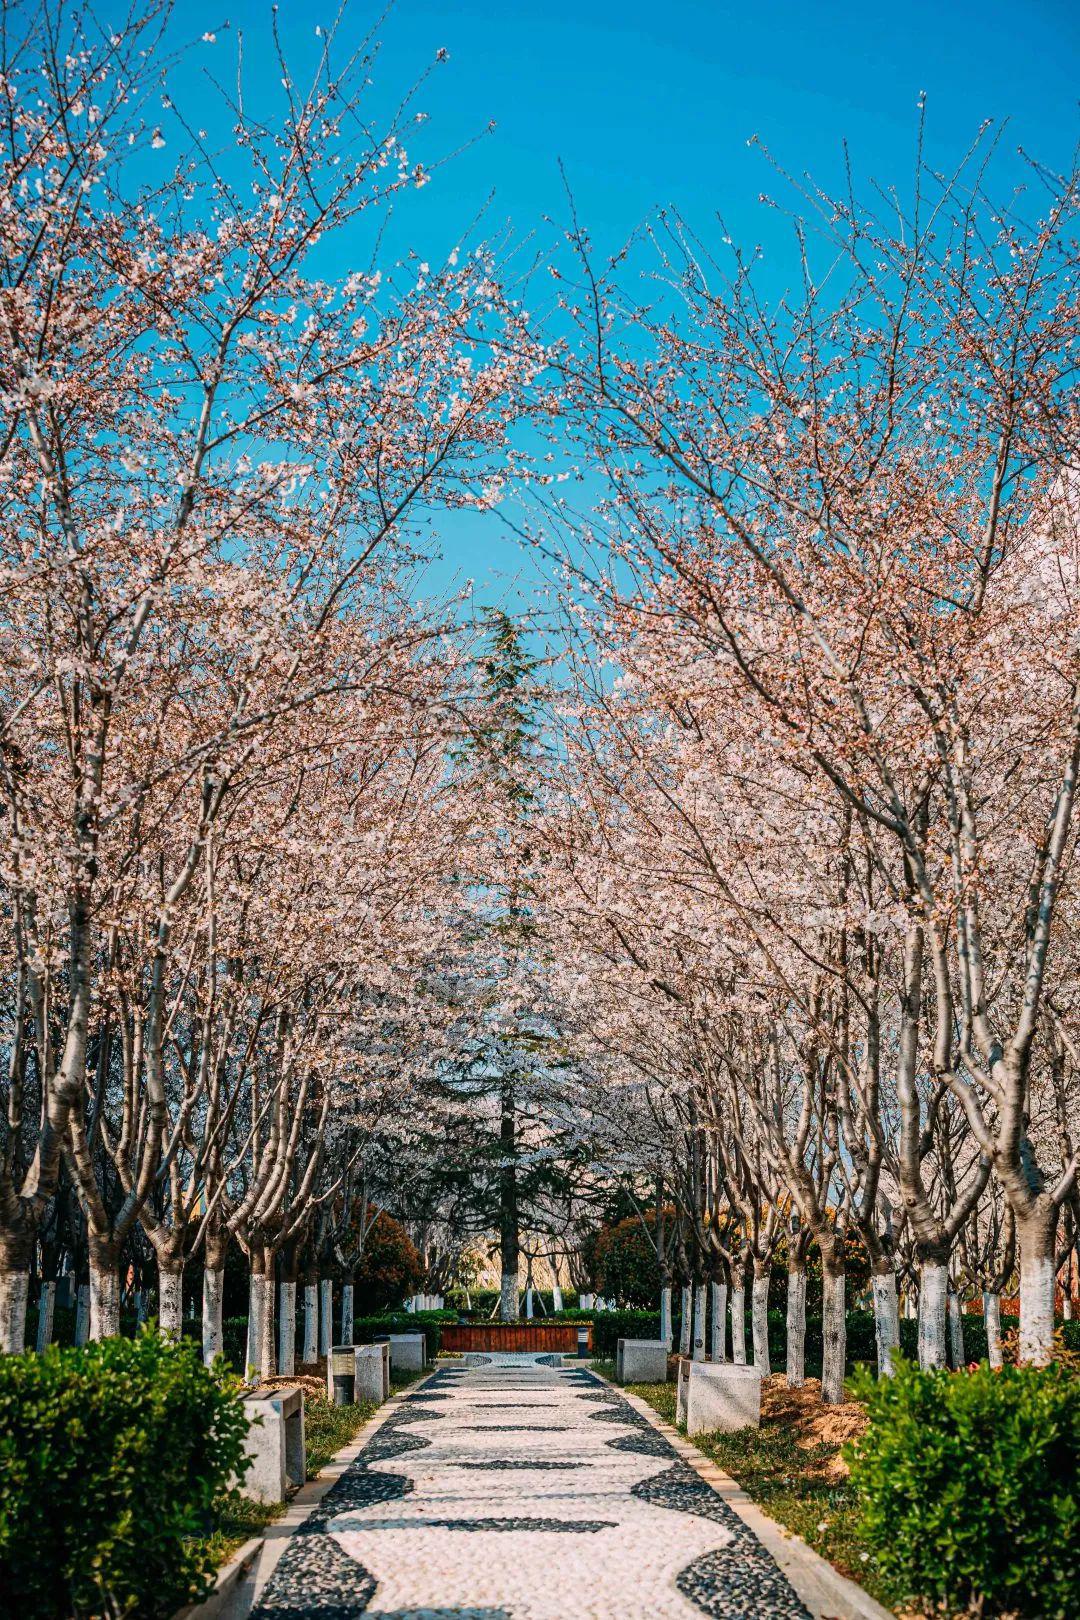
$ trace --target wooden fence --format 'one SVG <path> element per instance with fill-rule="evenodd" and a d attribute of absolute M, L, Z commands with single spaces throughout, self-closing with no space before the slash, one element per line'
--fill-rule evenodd
<path fill-rule="evenodd" d="M 443 1325 L 440 1346 L 447 1352 L 576 1352 L 578 1347 L 578 1323 L 573 1321 L 547 1324 L 528 1321 L 516 1323 L 472 1323 L 461 1325 Z M 592 1323 L 581 1323 L 588 1331 L 588 1347 L 592 1348 Z"/>

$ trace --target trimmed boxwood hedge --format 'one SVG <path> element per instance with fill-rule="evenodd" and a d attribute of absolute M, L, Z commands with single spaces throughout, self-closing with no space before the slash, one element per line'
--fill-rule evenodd
<path fill-rule="evenodd" d="M 134 1340 L 118 1337 L 81 1348 L 52 1346 L 45 1352 L 0 1357 L 0 1585 L 4 1612 L 28 1620 L 56 1620 L 56 1616 L 117 1614 L 162 1618 L 206 1592 L 214 1560 L 205 1538 L 212 1507 L 233 1476 L 244 1471 L 243 1445 L 247 1424 L 235 1382 L 222 1367 L 204 1369 L 196 1345 L 172 1342 L 145 1328 Z"/>
<path fill-rule="evenodd" d="M 1037 1617 L 1041 1620 L 1064 1620 L 1075 1615 L 1080 1583 L 1080 1379 L 1062 1367 L 991 1370 L 987 1364 L 960 1378 L 941 1372 L 923 1373 L 905 1358 L 893 1378 L 877 1381 L 863 1374 L 857 1392 L 867 1403 L 870 1422 L 865 1435 L 847 1451 L 861 1511 L 862 1533 L 886 1580 L 900 1599 L 953 1612 Z"/>

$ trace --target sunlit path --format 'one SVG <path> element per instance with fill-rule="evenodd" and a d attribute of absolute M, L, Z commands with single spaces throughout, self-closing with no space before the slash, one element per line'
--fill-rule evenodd
<path fill-rule="evenodd" d="M 719 1497 L 676 1457 L 668 1442 L 611 1389 L 584 1369 L 507 1360 L 440 1371 L 385 1424 L 291 1542 L 254 1611 L 259 1620 L 331 1620 L 358 1611 L 397 1620 L 467 1617 L 471 1620 L 557 1620 L 567 1614 L 628 1620 L 805 1616 L 807 1612 L 760 1543 Z"/>

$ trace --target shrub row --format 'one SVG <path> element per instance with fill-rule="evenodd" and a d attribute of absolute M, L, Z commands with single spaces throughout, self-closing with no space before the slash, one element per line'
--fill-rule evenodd
<path fill-rule="evenodd" d="M 52 1620 L 61 1615 L 112 1615 L 167 1616 L 208 1589 L 213 1561 L 205 1540 L 214 1503 L 235 1473 L 242 1472 L 245 1420 L 235 1381 L 222 1371 L 203 1368 L 196 1345 L 169 1342 L 146 1329 L 134 1339 L 115 1338 L 80 1349 L 51 1346 L 46 1353 L 0 1357 L 0 1589 L 4 1594 L 4 1612 L 31 1620 Z"/>
<path fill-rule="evenodd" d="M 964 1377 L 922 1372 L 905 1360 L 893 1378 L 877 1382 L 865 1375 L 857 1387 L 871 1418 L 866 1434 L 849 1452 L 864 1538 L 898 1599 L 953 1613 L 1026 1616 L 1062 1620 L 1075 1615 L 1080 1583 L 1080 1379 L 1063 1367 L 990 1370 L 986 1365 Z"/>

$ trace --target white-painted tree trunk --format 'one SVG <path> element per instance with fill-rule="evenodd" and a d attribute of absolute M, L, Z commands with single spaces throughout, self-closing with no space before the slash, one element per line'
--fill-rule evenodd
<path fill-rule="evenodd" d="M 992 1368 L 1000 1369 L 1003 1364 L 1001 1333 L 1000 1297 L 996 1292 L 984 1291 L 983 1298 L 984 1317 L 987 1341 L 989 1363 Z"/>
<path fill-rule="evenodd" d="M 510 1322 L 519 1320 L 518 1279 L 516 1270 L 500 1272 L 500 1292 L 499 1311 L 500 1321 Z"/>
<path fill-rule="evenodd" d="M 354 1286 L 352 1282 L 346 1282 L 342 1288 L 341 1317 L 341 1336 L 338 1342 L 343 1346 L 351 1346 L 354 1342 Z"/>
<path fill-rule="evenodd" d="M 525 1316 L 527 1320 L 532 1320 L 534 1315 L 534 1291 L 531 1286 L 526 1289 L 525 1300 Z"/>
<path fill-rule="evenodd" d="M 825 1273 L 823 1280 L 823 1346 L 822 1401 L 827 1404 L 837 1404 L 844 1400 L 844 1379 L 846 1364 L 846 1298 L 845 1273 Z"/>
<path fill-rule="evenodd" d="M 731 1290 L 730 1308 L 732 1351 L 732 1360 L 735 1365 L 746 1365 L 745 1310 L 745 1287 L 741 1280 Z"/>
<path fill-rule="evenodd" d="M 26 1314 L 29 1290 L 29 1273 L 25 1270 L 6 1269 L 0 1272 L 0 1353 L 21 1354 L 25 1348 Z"/>
<path fill-rule="evenodd" d="M 961 1303 L 958 1293 L 954 1290 L 950 1290 L 948 1296 L 948 1328 L 951 1364 L 954 1370 L 961 1370 L 965 1365 L 965 1352 Z"/>
<path fill-rule="evenodd" d="M 711 1290 L 711 1306 L 712 1310 L 711 1325 L 710 1359 L 714 1362 L 726 1362 L 727 1358 L 726 1342 L 727 1318 L 727 1286 L 713 1282 L 710 1286 Z"/>
<path fill-rule="evenodd" d="M 319 1356 L 328 1356 L 332 1335 L 333 1279 L 325 1278 L 320 1280 L 319 1291 L 320 1306 L 319 1323 Z"/>
<path fill-rule="evenodd" d="M 767 1271 L 761 1275 L 754 1275 L 752 1283 L 752 1330 L 754 1365 L 764 1379 L 771 1375 L 771 1368 L 768 1329 L 768 1299 L 770 1279 Z"/>
<path fill-rule="evenodd" d="M 99 1341 L 120 1335 L 120 1285 L 117 1265 L 111 1259 L 99 1264 L 92 1255 L 90 1261 L 90 1337 L 92 1341 Z"/>
<path fill-rule="evenodd" d="M 296 1282 L 287 1279 L 280 1284 L 278 1304 L 278 1372 L 280 1376 L 292 1377 L 296 1370 L 295 1347 L 296 1331 Z"/>
<path fill-rule="evenodd" d="M 891 1376 L 895 1371 L 893 1358 L 900 1345 L 899 1312 L 895 1271 L 872 1275 L 872 1285 L 878 1377 Z"/>
<path fill-rule="evenodd" d="M 77 1293 L 75 1331 L 75 1346 L 82 1346 L 88 1342 L 90 1330 L 90 1288 L 88 1284 L 80 1284 Z"/>
<path fill-rule="evenodd" d="M 690 1355 L 692 1340 L 692 1291 L 689 1285 L 684 1285 L 681 1290 L 680 1347 L 680 1355 L 685 1357 Z"/>
<path fill-rule="evenodd" d="M 669 1285 L 662 1287 L 660 1301 L 660 1337 L 670 1354 L 673 1342 L 672 1303 L 672 1290 Z"/>
<path fill-rule="evenodd" d="M 787 1387 L 792 1388 L 802 1387 L 805 1381 L 806 1303 L 807 1280 L 805 1267 L 799 1267 L 788 1270 L 787 1287 L 786 1336 L 786 1361 L 785 1368 Z"/>
<path fill-rule="evenodd" d="M 42 1282 L 39 1298 L 39 1309 L 37 1329 L 36 1350 L 40 1355 L 52 1341 L 54 1320 L 56 1287 L 55 1281 Z"/>
<path fill-rule="evenodd" d="M 904 1294 L 904 1303 L 903 1308 L 905 1320 L 914 1320 L 916 1315 L 915 1302 L 910 1289 Z"/>
<path fill-rule="evenodd" d="M 223 1318 L 224 1268 L 206 1266 L 203 1273 L 202 1310 L 202 1350 L 204 1363 L 209 1366 L 217 1355 L 224 1353 Z"/>
<path fill-rule="evenodd" d="M 553 1283 L 553 1308 L 554 1312 L 562 1312 L 564 1308 L 561 1288 L 558 1283 Z"/>
<path fill-rule="evenodd" d="M 250 1275 L 247 1356 L 247 1377 L 267 1378 L 274 1375 L 274 1315 L 275 1281 L 272 1273 L 254 1273 Z"/>
<path fill-rule="evenodd" d="M 304 1288 L 304 1331 L 302 1359 L 305 1364 L 310 1364 L 316 1361 L 318 1356 L 318 1289 L 316 1284 L 306 1284 Z"/>
<path fill-rule="evenodd" d="M 946 1347 L 946 1328 L 948 1273 L 945 1264 L 929 1260 L 922 1265 L 920 1275 L 918 1330 L 918 1358 L 923 1371 L 947 1366 Z"/>
<path fill-rule="evenodd" d="M 706 1358 L 706 1326 L 707 1290 L 705 1284 L 694 1287 L 693 1360 L 703 1362 Z"/>
<path fill-rule="evenodd" d="M 1052 1360 L 1053 1348 L 1055 1273 L 1052 1253 L 1026 1253 L 1021 1239 L 1020 1283 L 1019 1360 L 1022 1365 L 1046 1365 Z"/>
<path fill-rule="evenodd" d="M 181 1338 L 182 1328 L 182 1271 L 167 1270 L 159 1262 L 158 1275 L 159 1309 L 158 1321 L 161 1332 L 176 1339 Z"/>

